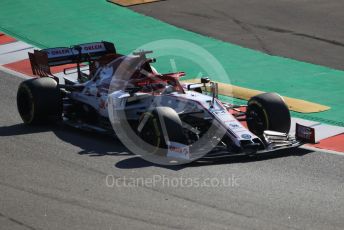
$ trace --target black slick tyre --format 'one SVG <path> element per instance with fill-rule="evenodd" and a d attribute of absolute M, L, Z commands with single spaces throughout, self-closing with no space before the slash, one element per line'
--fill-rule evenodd
<path fill-rule="evenodd" d="M 281 96 L 276 93 L 264 93 L 253 97 L 248 101 L 248 105 L 246 113 L 247 120 L 247 124 L 250 131 L 257 135 L 262 135 L 265 130 L 270 130 L 279 132 L 288 133 L 290 129 L 291 121 L 290 111 L 289 111 L 288 107 L 284 101 Z"/>
<path fill-rule="evenodd" d="M 46 77 L 44 78 L 37 78 L 26 80 L 21 83 L 18 88 L 17 95 L 17 105 L 18 111 L 24 123 L 29 125 L 34 124 L 40 124 L 45 123 L 49 121 L 55 121 L 61 119 L 62 111 L 62 99 L 60 91 L 57 82 L 51 78 Z"/>

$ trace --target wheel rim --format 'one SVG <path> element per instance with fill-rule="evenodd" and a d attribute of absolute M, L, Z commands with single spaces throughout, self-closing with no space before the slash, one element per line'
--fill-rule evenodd
<path fill-rule="evenodd" d="M 260 107 L 255 104 L 253 104 L 248 108 L 247 115 L 247 124 L 249 128 L 250 131 L 257 135 L 262 135 L 264 131 L 268 129 L 268 121 L 264 112 Z"/>
<path fill-rule="evenodd" d="M 145 114 L 143 117 L 146 115 L 150 117 L 149 118 L 144 125 L 139 133 L 139 136 L 142 140 L 151 145 L 155 147 L 154 148 L 153 153 L 157 152 L 162 143 L 162 138 L 160 130 L 158 124 L 158 120 L 151 114 Z M 140 123 L 142 121 L 141 119 Z"/>

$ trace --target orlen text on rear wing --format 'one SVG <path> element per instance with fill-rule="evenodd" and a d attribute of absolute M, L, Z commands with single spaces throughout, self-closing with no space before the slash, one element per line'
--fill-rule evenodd
<path fill-rule="evenodd" d="M 96 60 L 107 54 L 116 54 L 116 50 L 114 44 L 106 41 L 98 42 L 75 45 L 71 47 L 60 47 L 44 49 L 40 50 L 36 50 L 32 53 L 29 52 L 29 57 L 33 74 L 43 77 L 47 77 L 50 76 L 55 77 L 51 72 L 50 67 L 62 65 L 67 64 L 77 64 L 78 76 L 80 77 L 81 73 L 80 68 L 80 63 L 87 62 L 91 63 L 91 62 Z"/>

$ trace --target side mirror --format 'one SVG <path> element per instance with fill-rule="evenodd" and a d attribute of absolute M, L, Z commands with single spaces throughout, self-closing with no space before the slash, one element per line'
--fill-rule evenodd
<path fill-rule="evenodd" d="M 210 82 L 210 81 L 209 77 L 202 77 L 201 79 L 201 83 L 205 84 Z"/>
<path fill-rule="evenodd" d="M 156 63 L 156 59 L 154 58 L 149 58 L 148 61 L 150 63 Z"/>

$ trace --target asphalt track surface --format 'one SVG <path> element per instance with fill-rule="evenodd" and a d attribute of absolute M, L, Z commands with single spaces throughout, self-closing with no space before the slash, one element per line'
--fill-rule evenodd
<path fill-rule="evenodd" d="M 305 0 L 300 1 L 290 0 L 277 1 L 271 0 L 196 0 L 168 0 L 155 3 L 140 5 L 132 7 L 133 10 L 194 32 L 198 33 L 257 50 L 273 55 L 281 56 L 330 67 L 337 69 L 344 69 L 344 32 L 342 28 L 344 24 L 344 1 L 311 0 L 313 1 Z"/>
<path fill-rule="evenodd" d="M 343 156 L 298 149 L 283 151 L 269 155 L 251 158 L 245 157 L 233 157 L 225 160 L 212 162 L 198 162 L 187 166 L 163 167 L 146 162 L 128 153 L 127 149 L 116 140 L 105 136 L 89 134 L 61 126 L 28 127 L 22 124 L 16 108 L 16 89 L 22 79 L 0 72 L 0 137 L 0 229 L 175 229 L 343 229 L 344 200 L 343 185 L 344 160 Z M 155 183 L 147 181 L 144 186 L 141 178 L 151 178 Z M 178 182 L 180 177 L 184 177 L 184 183 Z M 119 178 L 117 185 L 113 183 L 115 178 Z"/>

